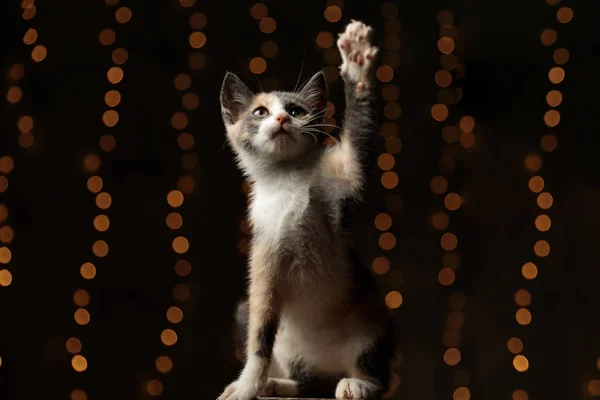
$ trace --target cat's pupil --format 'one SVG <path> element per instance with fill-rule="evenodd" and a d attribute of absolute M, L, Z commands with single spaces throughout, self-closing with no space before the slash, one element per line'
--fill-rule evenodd
<path fill-rule="evenodd" d="M 297 106 L 293 106 L 290 110 L 290 114 L 294 117 L 302 117 L 306 115 L 308 113 L 301 107 Z"/>

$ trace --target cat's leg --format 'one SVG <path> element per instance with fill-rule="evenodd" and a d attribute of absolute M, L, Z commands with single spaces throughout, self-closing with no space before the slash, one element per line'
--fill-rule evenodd
<path fill-rule="evenodd" d="M 299 395 L 299 383 L 296 381 L 291 379 L 277 378 L 268 378 L 267 384 L 261 393 L 261 396 L 266 397 L 276 396 L 279 397 L 291 397 Z"/>
<path fill-rule="evenodd" d="M 277 266 L 277 257 L 262 244 L 258 243 L 253 245 L 250 257 L 249 321 L 246 350 L 246 362 L 239 378 L 228 386 L 220 396 L 218 400 L 253 400 L 267 384 L 267 380 L 275 338 L 279 322 L 279 300 L 276 294 L 275 281 L 275 273 Z"/>
<path fill-rule="evenodd" d="M 336 187 L 341 191 L 340 197 L 355 195 L 363 187 L 365 179 L 365 161 L 367 150 L 371 145 L 375 136 L 374 129 L 373 104 L 374 97 L 373 90 L 375 84 L 374 73 L 374 60 L 378 49 L 371 44 L 372 29 L 361 22 L 353 21 L 340 36 L 337 43 L 342 57 L 340 72 L 345 84 L 346 107 L 340 141 L 337 145 L 329 149 L 322 162 L 324 176 L 337 183 Z"/>

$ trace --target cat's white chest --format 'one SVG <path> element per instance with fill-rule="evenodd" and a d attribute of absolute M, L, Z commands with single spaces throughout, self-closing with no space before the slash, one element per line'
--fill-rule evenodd
<path fill-rule="evenodd" d="M 308 182 L 295 182 L 295 184 L 285 183 L 278 184 L 274 183 L 269 185 L 259 184 L 255 185 L 253 200 L 250 212 L 250 217 L 254 226 L 255 234 L 259 235 L 260 239 L 269 241 L 276 242 L 285 236 L 290 236 L 299 225 L 308 207 L 310 199 Z"/>

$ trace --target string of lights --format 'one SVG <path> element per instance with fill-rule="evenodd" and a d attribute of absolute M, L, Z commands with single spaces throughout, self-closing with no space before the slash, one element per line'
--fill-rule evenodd
<path fill-rule="evenodd" d="M 106 213 L 112 203 L 112 197 L 106 189 L 106 185 L 99 173 L 102 165 L 102 158 L 93 151 L 84 156 L 83 161 L 84 170 L 91 175 L 87 180 L 86 185 L 89 192 L 93 195 L 98 214 L 93 218 L 93 227 L 100 234 L 100 238 L 92 243 L 92 252 L 95 259 L 91 259 L 83 263 L 79 268 L 79 272 L 84 281 L 88 283 L 96 277 L 97 270 L 96 265 L 109 254 L 109 246 L 104 237 L 110 226 L 110 219 Z M 123 65 L 127 61 L 128 53 L 124 48 L 116 48 L 111 51 L 111 59 L 114 64 L 107 70 L 106 77 L 111 86 L 104 96 L 105 105 L 110 108 L 103 112 L 101 119 L 104 126 L 109 132 L 114 130 L 119 121 L 119 114 L 116 108 L 121 103 L 121 95 L 119 91 L 112 88 L 121 82 L 124 76 L 124 70 L 118 65 Z M 74 315 L 75 322 L 81 326 L 87 326 L 91 320 L 91 314 L 87 309 L 92 299 L 87 289 L 78 288 L 73 295 L 73 300 L 77 308 Z M 82 354 L 83 344 L 80 338 L 73 336 L 66 341 L 66 349 L 72 355 L 71 364 L 75 371 L 82 373 L 88 369 L 88 359 Z M 116 32 L 111 29 L 103 29 L 99 34 L 98 39 L 101 45 L 110 49 L 116 41 Z M 111 152 L 116 144 L 115 136 L 111 133 L 105 133 L 99 138 L 98 145 L 99 149 L 105 152 Z M 127 7 L 119 7 L 114 14 L 116 22 L 120 24 L 125 24 L 132 18 L 132 11 Z M 87 400 L 87 395 L 84 389 L 76 388 L 71 392 L 71 400 Z M 118 4 L 113 0 L 104 0 L 108 7 Z"/>
<path fill-rule="evenodd" d="M 3 154 L 0 157 L 0 274 L 0 287 L 9 287 L 13 282 L 13 275 L 8 267 L 14 259 L 10 247 L 14 239 L 15 233 L 13 228 L 10 224 L 10 218 L 9 209 L 6 203 L 7 192 L 10 192 L 9 175 L 15 168 L 15 160 L 11 156 Z M 6 93 L 6 99 L 9 104 L 16 106 L 23 100 L 24 93 L 21 87 L 21 81 L 25 75 L 25 65 L 16 62 L 8 70 L 9 87 Z M 19 131 L 18 143 L 21 148 L 28 149 L 33 145 L 34 137 L 32 133 L 34 126 L 34 121 L 31 116 L 19 113 L 17 120 L 17 127 Z M 47 57 L 47 50 L 45 46 L 38 44 L 38 32 L 35 28 L 29 27 L 21 40 L 27 46 L 33 46 L 30 54 L 33 61 L 37 63 L 41 62 Z M 21 3 L 22 19 L 33 25 L 37 10 L 34 0 L 23 0 Z M 2 366 L 2 358 L 0 353 L 0 366 Z"/>
<path fill-rule="evenodd" d="M 443 141 L 442 156 L 438 165 L 440 174 L 431 179 L 431 189 L 434 194 L 443 197 L 443 203 L 446 210 L 434 212 L 430 221 L 433 228 L 442 233 L 440 244 L 445 253 L 442 258 L 442 268 L 438 274 L 438 280 L 441 285 L 450 288 L 455 284 L 457 271 L 461 263 L 461 259 L 457 250 L 458 238 L 456 234 L 448 229 L 450 225 L 450 212 L 456 212 L 462 205 L 462 198 L 457 192 L 449 192 L 450 178 L 455 169 L 455 158 L 457 153 L 454 143 L 459 142 L 462 147 L 468 149 L 474 145 L 475 139 L 473 131 L 475 124 L 474 117 L 464 116 L 459 119 L 458 126 L 447 124 L 442 129 L 442 137 Z M 440 88 L 438 95 L 438 102 L 431 107 L 431 115 L 436 122 L 445 122 L 451 115 L 450 109 L 462 98 L 462 91 L 454 82 L 464 76 L 464 67 L 458 60 L 456 45 L 459 37 L 459 32 L 455 26 L 453 13 L 444 9 L 437 14 L 440 36 L 437 45 L 440 55 L 440 64 L 442 68 L 435 73 L 435 81 Z M 454 290 L 448 298 L 449 310 L 446 316 L 446 327 L 441 341 L 446 348 L 443 359 L 447 366 L 459 368 L 462 358 L 460 347 L 464 322 L 464 314 L 462 310 L 466 303 L 465 294 Z M 464 367 L 460 369 L 453 369 L 453 381 L 456 387 L 453 391 L 453 400 L 468 400 L 472 396 L 468 386 L 470 378 L 467 370 Z"/>
<path fill-rule="evenodd" d="M 171 125 L 177 136 L 176 142 L 178 147 L 183 153 L 181 159 L 181 165 L 182 171 L 176 182 L 176 187 L 168 192 L 166 196 L 167 203 L 171 209 L 165 219 L 166 226 L 173 232 L 174 237 L 170 243 L 175 256 L 174 271 L 178 278 L 187 278 L 192 272 L 192 264 L 185 256 L 190 248 L 189 239 L 181 233 L 184 221 L 181 211 L 186 197 L 191 195 L 196 188 L 196 181 L 193 175 L 198 163 L 197 156 L 193 150 L 196 142 L 195 135 L 190 132 L 190 122 L 187 112 L 191 112 L 197 109 L 200 103 L 200 99 L 197 93 L 192 90 L 193 79 L 189 73 L 178 73 L 174 79 L 174 88 L 181 93 L 181 105 L 183 109 L 174 113 L 171 117 Z M 191 72 L 197 72 L 202 69 L 205 64 L 205 56 L 200 50 L 206 45 L 207 37 L 202 31 L 208 22 L 206 16 L 200 12 L 194 12 L 195 0 L 179 0 L 180 6 L 190 10 L 189 23 L 191 30 L 187 40 L 192 50 L 188 58 L 188 66 Z M 179 340 L 175 327 L 184 319 L 184 312 L 181 307 L 190 297 L 190 287 L 184 283 L 179 282 L 172 288 L 172 293 L 175 303 L 166 310 L 166 319 L 169 325 L 161 331 L 160 339 L 166 349 L 175 345 Z M 160 396 L 164 390 L 163 378 L 157 377 L 144 382 L 142 386 L 143 393 L 152 396 Z M 174 368 L 173 358 L 164 351 L 155 360 L 156 371 L 161 374 L 167 374 Z"/>
<path fill-rule="evenodd" d="M 386 255 L 381 255 L 374 258 L 371 263 L 372 270 L 376 275 L 385 277 L 389 290 L 385 297 L 386 306 L 393 310 L 398 309 L 404 301 L 403 295 L 397 290 L 402 282 L 402 276 L 399 268 L 392 268 L 393 263 L 390 259 L 396 246 L 396 236 L 391 231 L 393 224 L 393 215 L 398 215 L 401 208 L 401 197 L 397 193 L 399 178 L 397 173 L 393 170 L 396 164 L 396 158 L 402 149 L 402 142 L 399 137 L 399 129 L 397 121 L 401 114 L 401 107 L 397 102 L 399 98 L 399 88 L 394 80 L 396 76 L 395 71 L 399 64 L 399 50 L 401 45 L 399 36 L 400 28 L 397 5 L 391 2 L 385 2 L 380 10 L 384 20 L 385 39 L 381 58 L 382 62 L 376 71 L 376 76 L 382 84 L 381 95 L 385 101 L 384 112 L 385 119 L 380 126 L 380 134 L 384 140 L 384 148 L 377 158 L 377 164 L 381 172 L 380 180 L 382 187 L 386 190 L 385 201 L 386 212 L 379 212 L 374 219 L 374 226 L 380 233 L 378 239 L 379 248 L 384 251 Z M 396 395 L 401 382 L 398 369 L 402 364 L 402 355 L 397 351 L 391 365 L 392 369 L 389 388 L 385 394 L 385 398 L 392 398 Z"/>

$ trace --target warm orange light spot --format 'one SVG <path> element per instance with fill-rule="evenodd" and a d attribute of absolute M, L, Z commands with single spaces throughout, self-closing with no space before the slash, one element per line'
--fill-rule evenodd
<path fill-rule="evenodd" d="M 539 193 L 543 190 L 544 186 L 544 181 L 542 177 L 540 176 L 534 176 L 530 178 L 528 182 L 528 186 L 531 191 L 535 193 Z"/>
<path fill-rule="evenodd" d="M 91 318 L 89 313 L 86 309 L 82 308 L 80 308 L 76 310 L 74 314 L 74 318 L 77 324 L 82 325 L 87 325 L 90 321 Z"/>
<path fill-rule="evenodd" d="M 107 243 L 103 240 L 99 240 L 93 243 L 92 250 L 95 255 L 100 258 L 106 257 L 109 251 L 109 247 Z"/>
<path fill-rule="evenodd" d="M 547 103 L 552 107 L 556 107 L 561 104 L 562 100 L 562 94 L 560 91 L 556 90 L 552 90 L 547 93 L 546 98 Z"/>
<path fill-rule="evenodd" d="M 458 310 L 463 308 L 466 304 L 466 300 L 465 296 L 461 293 L 460 292 L 456 292 L 451 295 L 449 299 L 449 303 L 450 307 L 454 310 Z"/>
<path fill-rule="evenodd" d="M 449 347 L 453 347 L 457 346 L 460 342 L 461 338 L 460 332 L 456 330 L 448 329 L 450 330 L 446 330 L 443 334 L 442 341 L 444 346 Z"/>
<path fill-rule="evenodd" d="M 276 42 L 272 41 L 265 41 L 261 46 L 261 53 L 264 57 L 271 58 L 275 57 L 278 53 L 278 46 Z"/>
<path fill-rule="evenodd" d="M 112 199 L 109 193 L 103 192 L 97 195 L 95 200 L 97 207 L 104 210 L 109 208 L 112 202 Z"/>
<path fill-rule="evenodd" d="M 459 126 L 459 128 L 464 132 L 468 133 L 472 131 L 474 131 L 473 130 L 475 126 L 475 119 L 471 116 L 465 116 L 460 119 Z"/>
<path fill-rule="evenodd" d="M 446 232 L 442 237 L 440 242 L 443 249 L 447 251 L 450 251 L 455 249 L 458 243 L 458 239 L 457 239 L 456 235 L 450 232 Z"/>
<path fill-rule="evenodd" d="M 45 46 L 41 45 L 36 45 L 38 46 L 35 46 L 31 54 L 32 59 L 36 62 L 40 62 L 44 60 L 46 58 L 47 54 L 47 50 Z"/>
<path fill-rule="evenodd" d="M 548 242 L 544 240 L 540 240 L 535 243 L 534 248 L 534 253 L 539 257 L 545 257 L 549 255 L 550 251 L 550 246 Z"/>
<path fill-rule="evenodd" d="M 384 115 L 390 120 L 395 120 L 399 118 L 401 114 L 401 108 L 399 104 L 394 102 L 389 102 L 384 108 Z"/>
<path fill-rule="evenodd" d="M 457 141 L 459 137 L 458 131 L 455 126 L 450 125 L 446 125 L 442 130 L 442 136 L 445 141 L 449 143 L 452 143 Z"/>
<path fill-rule="evenodd" d="M 114 31 L 110 29 L 105 29 L 100 32 L 99 36 L 99 40 L 101 44 L 105 46 L 109 46 L 113 44 L 116 39 L 116 35 Z"/>
<path fill-rule="evenodd" d="M 432 178 L 430 186 L 433 193 L 438 194 L 442 194 L 446 192 L 448 188 L 448 183 L 447 179 L 441 176 L 437 176 L 433 178 Z"/>
<path fill-rule="evenodd" d="M 542 165 L 542 161 L 541 157 L 537 154 L 528 154 L 525 158 L 524 163 L 526 168 L 531 172 L 538 172 Z"/>
<path fill-rule="evenodd" d="M 254 19 L 259 20 L 268 16 L 268 7 L 263 3 L 256 3 L 251 7 L 250 11 L 250 14 Z"/>
<path fill-rule="evenodd" d="M 177 182 L 177 188 L 182 192 L 186 194 L 190 194 L 194 191 L 195 187 L 195 180 L 192 176 L 186 175 L 180 177 Z"/>
<path fill-rule="evenodd" d="M 100 158 L 97 155 L 93 154 L 89 154 L 84 157 L 83 164 L 85 169 L 90 172 L 95 172 L 100 168 L 101 162 Z"/>
<path fill-rule="evenodd" d="M 454 20 L 453 17 L 453 13 L 447 10 L 443 10 L 439 12 L 438 13 L 436 17 L 437 21 L 440 26 L 448 25 L 452 25 Z"/>
<path fill-rule="evenodd" d="M 386 305 L 391 309 L 396 309 L 400 307 L 400 306 L 403 302 L 403 297 L 400 292 L 395 291 L 391 291 L 386 295 L 385 300 Z"/>
<path fill-rule="evenodd" d="M 334 42 L 334 40 L 333 35 L 329 32 L 320 32 L 317 36 L 316 41 L 318 46 L 322 48 L 328 48 L 332 46 Z"/>
<path fill-rule="evenodd" d="M 391 171 L 386 171 L 388 172 L 383 173 L 381 179 L 382 186 L 387 189 L 391 189 L 395 188 L 398 184 L 399 180 L 398 176 L 395 172 Z"/>
<path fill-rule="evenodd" d="M 389 260 L 385 257 L 380 256 L 380 257 L 375 258 L 372 263 L 372 268 L 375 273 L 379 275 L 383 275 L 390 271 L 390 264 Z"/>
<path fill-rule="evenodd" d="M 182 254 L 188 251 L 189 247 L 189 242 L 185 237 L 181 236 L 179 236 L 174 239 L 172 243 L 172 247 L 175 252 L 179 254 Z"/>
<path fill-rule="evenodd" d="M 177 275 L 181 277 L 185 277 L 189 275 L 191 273 L 192 269 L 191 264 L 186 260 L 178 260 L 176 263 L 174 268 Z"/>
<path fill-rule="evenodd" d="M 118 48 L 112 51 L 111 57 L 114 63 L 118 65 L 121 65 L 125 63 L 128 59 L 128 53 L 126 49 L 122 48 Z"/>
<path fill-rule="evenodd" d="M 544 30 L 543 30 L 540 36 L 541 43 L 545 46 L 549 46 L 553 45 L 556 41 L 558 37 L 558 32 L 553 29 L 546 29 Z"/>
<path fill-rule="evenodd" d="M 443 104 L 438 103 L 434 105 L 433 105 L 431 109 L 431 114 L 434 119 L 439 122 L 446 120 L 448 116 L 449 112 L 447 106 Z"/>
<path fill-rule="evenodd" d="M 549 230 L 551 226 L 551 220 L 549 216 L 542 214 L 544 215 L 540 215 L 536 218 L 535 223 L 536 228 L 540 231 L 545 232 Z"/>
<path fill-rule="evenodd" d="M 80 307 L 84 307 L 89 305 L 90 300 L 90 296 L 88 292 L 86 290 L 82 289 L 78 289 L 74 294 L 73 296 L 73 300 L 76 305 Z"/>
<path fill-rule="evenodd" d="M 172 125 L 174 129 L 179 130 L 185 129 L 189 122 L 187 114 L 183 112 L 177 112 L 172 115 L 171 120 L 171 125 Z"/>
<path fill-rule="evenodd" d="M 466 387 L 459 387 L 454 391 L 453 396 L 453 400 L 470 400 L 471 396 L 471 394 L 470 390 Z"/>
<path fill-rule="evenodd" d="M 259 27 L 260 31 L 266 34 L 270 34 L 276 30 L 277 26 L 275 19 L 274 19 L 270 17 L 266 17 L 266 18 L 261 19 L 259 23 Z"/>
<path fill-rule="evenodd" d="M 174 324 L 181 322 L 183 318 L 183 313 L 181 309 L 177 307 L 173 306 L 168 309 L 166 315 L 168 321 Z"/>
<path fill-rule="evenodd" d="M 395 160 L 394 156 L 388 153 L 382 153 L 378 158 L 378 164 L 379 168 L 385 171 L 387 171 L 393 168 L 395 164 Z"/>
<path fill-rule="evenodd" d="M 569 61 L 570 55 L 568 50 L 564 48 L 559 48 L 554 51 L 553 56 L 553 60 L 554 60 L 556 64 L 562 65 Z"/>
<path fill-rule="evenodd" d="M 443 357 L 445 363 L 452 366 L 456 365 L 460 362 L 461 358 L 461 354 L 458 348 L 451 348 L 447 350 L 446 350 Z"/>
<path fill-rule="evenodd" d="M 192 14 L 189 20 L 190 26 L 194 29 L 202 29 L 206 26 L 207 22 L 207 19 L 205 15 L 201 13 L 195 13 L 193 14 Z"/>
<path fill-rule="evenodd" d="M 537 267 L 534 263 L 530 262 L 526 262 L 523 266 L 521 271 L 523 276 L 527 279 L 531 280 L 536 278 L 538 273 L 538 271 Z"/>
<path fill-rule="evenodd" d="M 172 293 L 174 298 L 179 301 L 184 301 L 188 299 L 190 295 L 190 291 L 189 287 L 183 284 L 178 284 L 173 288 L 173 292 Z"/>
<path fill-rule="evenodd" d="M 116 90 L 109 90 L 105 95 L 104 99 L 106 104 L 110 107 L 116 107 L 121 101 L 121 93 Z"/>
<path fill-rule="evenodd" d="M 382 233 L 379 237 L 379 243 L 380 247 L 384 250 L 390 250 L 394 248 L 396 244 L 396 238 L 393 234 L 389 232 L 384 232 L 386 233 Z"/>
<path fill-rule="evenodd" d="M 196 94 L 191 92 L 187 92 L 182 98 L 182 106 L 187 110 L 192 110 L 196 109 L 199 105 L 199 96 Z"/>
<path fill-rule="evenodd" d="M 571 21 L 573 17 L 574 14 L 572 9 L 568 7 L 561 7 L 557 12 L 556 16 L 558 21 L 561 23 L 567 23 Z"/>
<path fill-rule="evenodd" d="M 146 390 L 150 396 L 157 396 L 161 395 L 164 389 L 163 384 L 159 381 L 155 379 L 152 379 L 147 382 L 146 386 Z"/>
<path fill-rule="evenodd" d="M 175 230 L 181 228 L 183 221 L 182 216 L 178 213 L 174 212 L 167 215 L 166 219 L 166 223 L 169 228 Z"/>
<path fill-rule="evenodd" d="M 518 354 L 522 352 L 523 350 L 523 343 L 519 338 L 513 337 L 509 339 L 507 343 L 507 347 L 510 352 L 514 354 Z"/>
<path fill-rule="evenodd" d="M 197 49 L 202 48 L 206 43 L 206 39 L 207 41 L 205 34 L 201 32 L 193 32 L 189 37 L 189 43 L 191 47 Z"/>
<path fill-rule="evenodd" d="M 3 264 L 8 264 L 10 261 L 12 257 L 12 254 L 9 248 L 7 247 L 0 247 L 0 263 Z"/>
<path fill-rule="evenodd" d="M 379 213 L 376 217 L 374 222 L 377 229 L 381 231 L 386 231 L 390 229 L 392 225 L 392 219 L 389 214 L 383 213 Z"/>
<path fill-rule="evenodd" d="M 93 193 L 97 193 L 98 192 L 102 189 L 103 185 L 103 183 L 102 179 L 98 176 L 91 176 L 87 181 L 87 186 L 89 191 Z"/>
<path fill-rule="evenodd" d="M 187 74 L 183 74 L 183 73 L 177 75 L 174 80 L 174 85 L 176 89 L 181 91 L 186 90 L 191 86 L 191 77 Z"/>
<path fill-rule="evenodd" d="M 30 116 L 27 115 L 20 117 L 17 124 L 18 128 L 21 132 L 29 132 L 33 129 L 34 123 L 33 119 Z"/>
<path fill-rule="evenodd" d="M 376 74 L 378 78 L 381 82 L 390 82 L 394 77 L 394 71 L 391 66 L 387 65 L 382 65 L 377 68 Z"/>
<path fill-rule="evenodd" d="M 113 67 L 108 70 L 107 74 L 107 78 L 110 83 L 115 84 L 120 83 L 123 78 L 124 74 L 123 70 L 119 67 Z"/>
<path fill-rule="evenodd" d="M 513 365 L 516 370 L 520 372 L 524 372 L 528 370 L 529 366 L 529 362 L 527 358 L 525 356 L 521 355 L 516 355 L 513 360 Z"/>
<path fill-rule="evenodd" d="M 551 152 L 555 150 L 557 146 L 557 139 L 555 135 L 551 134 L 545 134 L 540 141 L 540 145 L 543 150 L 547 152 Z"/>
<path fill-rule="evenodd" d="M 102 119 L 104 124 L 108 127 L 112 127 L 116 125 L 118 123 L 119 119 L 119 115 L 117 111 L 113 110 L 107 110 L 103 115 Z"/>
<path fill-rule="evenodd" d="M 2 269 L 4 270 L 0 270 L 0 286 L 7 287 L 8 285 L 9 287 L 12 282 L 13 278 L 11 272 L 6 269 Z"/>
<path fill-rule="evenodd" d="M 171 190 L 167 195 L 167 201 L 170 206 L 175 208 L 179 207 L 183 204 L 184 198 L 182 193 L 178 190 Z"/>
<path fill-rule="evenodd" d="M 435 230 L 443 230 L 447 228 L 449 224 L 449 219 L 447 215 L 443 212 L 437 212 L 431 216 L 431 223 Z"/>
<path fill-rule="evenodd" d="M 261 57 L 255 57 L 249 61 L 249 68 L 252 73 L 257 74 L 261 74 L 266 71 L 267 67 L 267 64 L 265 59 Z"/>
<path fill-rule="evenodd" d="M 82 390 L 78 389 L 72 391 L 70 396 L 70 400 L 88 400 L 86 393 Z"/>
<path fill-rule="evenodd" d="M 529 306 L 531 303 L 531 296 L 530 292 L 524 289 L 519 289 L 515 294 L 515 296 L 514 296 L 516 304 L 522 307 Z"/>
<path fill-rule="evenodd" d="M 456 56 L 452 54 L 445 54 L 440 57 L 440 64 L 443 68 L 447 70 L 451 70 L 455 69 L 457 65 L 457 61 L 458 61 Z M 439 32 L 444 36 L 456 37 L 456 29 L 452 27 L 442 27 Z"/>
<path fill-rule="evenodd" d="M 12 66 L 9 71 L 9 78 L 12 80 L 19 80 L 23 77 L 25 72 L 24 70 L 24 66 L 21 64 L 17 63 Z"/>
<path fill-rule="evenodd" d="M 179 147 L 183 150 L 187 150 L 191 149 L 194 145 L 195 141 L 194 137 L 189 133 L 184 132 L 178 136 L 177 141 L 178 147 Z"/>
<path fill-rule="evenodd" d="M 460 264 L 460 258 L 456 252 L 450 251 L 445 253 L 442 259 L 442 265 L 445 267 L 453 269 L 457 269 Z"/>
<path fill-rule="evenodd" d="M 443 268 L 438 274 L 438 282 L 444 286 L 448 286 L 452 285 L 455 281 L 456 277 L 455 273 L 452 269 L 448 268 Z"/>
<path fill-rule="evenodd" d="M 11 87 L 10 87 L 7 93 L 6 97 L 9 103 L 14 104 L 18 103 L 21 100 L 22 96 L 22 90 L 17 86 L 13 86 Z"/>
<path fill-rule="evenodd" d="M 548 75 L 549 79 L 552 83 L 557 84 L 563 81 L 565 77 L 565 70 L 561 67 L 554 67 L 549 71 Z"/>
<path fill-rule="evenodd" d="M 172 370 L 173 366 L 173 362 L 172 361 L 169 357 L 165 356 L 159 356 L 156 360 L 155 364 L 158 371 L 162 373 L 166 373 Z"/>
<path fill-rule="evenodd" d="M 164 345 L 168 346 L 172 346 L 176 344 L 178 340 L 178 339 L 177 335 L 175 331 L 171 329 L 166 329 L 162 331 L 161 336 L 161 340 Z"/>
<path fill-rule="evenodd" d="M 517 321 L 520 325 L 527 325 L 531 323 L 532 317 L 530 311 L 524 308 L 521 308 L 516 312 L 515 316 Z"/>
<path fill-rule="evenodd" d="M 36 29 L 31 28 L 26 31 L 26 32 L 23 38 L 23 42 L 27 45 L 30 45 L 36 42 L 38 38 L 38 33 Z"/>
<path fill-rule="evenodd" d="M 518 389 L 514 391 L 512 395 L 512 400 L 529 400 L 529 396 L 528 396 L 527 392 L 521 389 Z"/>
<path fill-rule="evenodd" d="M 385 150 L 392 154 L 396 154 L 400 152 L 401 151 L 403 146 L 402 142 L 399 138 L 395 137 L 388 137 L 390 138 L 386 138 L 385 145 Z"/>
<path fill-rule="evenodd" d="M 386 139 L 399 136 L 398 135 L 398 127 L 397 123 L 391 121 L 387 121 L 382 124 L 380 128 L 380 132 L 382 136 L 386 138 Z"/>
<path fill-rule="evenodd" d="M 0 176 L 0 193 L 4 193 L 8 188 L 8 179 L 4 176 Z"/>
<path fill-rule="evenodd" d="M 99 146 L 102 150 L 106 152 L 110 152 L 114 149 L 116 145 L 116 141 L 115 136 L 114 136 L 110 134 L 104 134 L 99 140 Z"/>
<path fill-rule="evenodd" d="M 33 135 L 29 132 L 24 132 L 19 136 L 18 141 L 20 146 L 24 148 L 29 148 L 33 145 L 34 139 Z"/>
<path fill-rule="evenodd" d="M 340 8 L 337 6 L 329 6 L 324 10 L 324 15 L 325 19 L 329 22 L 336 22 L 340 20 L 342 16 L 342 12 Z"/>
<path fill-rule="evenodd" d="M 7 207 L 4 204 L 0 204 L 0 222 L 4 222 L 8 216 L 8 211 Z"/>
<path fill-rule="evenodd" d="M 131 20 L 132 14 L 132 12 L 130 8 L 126 7 L 120 7 L 115 13 L 115 18 L 117 22 L 122 23 L 120 24 L 126 23 Z"/>
<path fill-rule="evenodd" d="M 588 382 L 587 388 L 590 395 L 595 396 L 600 396 L 600 380 L 596 379 L 593 379 Z"/>
<path fill-rule="evenodd" d="M 384 86 L 382 90 L 382 96 L 385 100 L 390 102 L 395 101 L 399 98 L 399 90 L 397 86 L 392 84 L 389 84 Z"/>
<path fill-rule="evenodd" d="M 196 0 L 179 0 L 180 5 L 183 7 L 188 8 L 193 6 L 196 2 Z"/>
<path fill-rule="evenodd" d="M 462 203 L 462 200 L 460 196 L 456 193 L 449 193 L 445 196 L 444 203 L 445 205 L 448 210 L 453 211 L 459 209 Z"/>
<path fill-rule="evenodd" d="M 191 70 L 198 70 L 202 69 L 205 64 L 206 60 L 206 58 L 203 53 L 197 52 L 193 52 L 188 58 L 188 64 Z"/>
<path fill-rule="evenodd" d="M 79 339 L 72 337 L 66 341 L 66 345 L 67 351 L 71 353 L 72 354 L 76 354 L 82 351 L 82 345 Z"/>
<path fill-rule="evenodd" d="M 3 226 L 1 227 L 0 228 L 0 241 L 6 243 L 11 243 L 14 238 L 14 233 L 13 229 L 9 226 Z"/>
<path fill-rule="evenodd" d="M 108 217 L 105 215 L 99 215 L 95 217 L 93 222 L 94 228 L 100 232 L 104 232 L 108 230 L 110 225 L 110 221 Z"/>
<path fill-rule="evenodd" d="M 82 372 L 86 370 L 88 365 L 87 361 L 84 356 L 79 355 L 75 355 L 72 359 L 71 363 L 74 370 L 78 372 Z"/>
<path fill-rule="evenodd" d="M 438 40 L 437 45 L 441 53 L 448 54 L 453 53 L 455 46 L 454 40 L 450 37 L 442 37 Z"/>
<path fill-rule="evenodd" d="M 96 275 L 96 268 L 93 263 L 87 262 L 80 267 L 80 273 L 83 278 L 89 280 L 93 279 Z"/>

